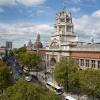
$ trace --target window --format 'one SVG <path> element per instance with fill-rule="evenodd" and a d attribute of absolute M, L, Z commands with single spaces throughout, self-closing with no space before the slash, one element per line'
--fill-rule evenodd
<path fill-rule="evenodd" d="M 98 68 L 100 68 L 100 61 L 98 61 Z"/>
<path fill-rule="evenodd" d="M 86 60 L 86 67 L 89 67 L 89 60 Z"/>
<path fill-rule="evenodd" d="M 79 60 L 81 61 L 80 65 L 83 66 L 84 66 L 84 59 Z"/>
<path fill-rule="evenodd" d="M 68 32 L 71 32 L 72 29 L 71 26 L 68 26 L 67 29 Z"/>
<path fill-rule="evenodd" d="M 91 64 L 92 66 L 90 67 L 95 68 L 95 60 L 91 60 Z"/>

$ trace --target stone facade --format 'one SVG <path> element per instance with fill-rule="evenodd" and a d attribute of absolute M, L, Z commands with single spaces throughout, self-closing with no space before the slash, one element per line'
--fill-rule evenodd
<path fill-rule="evenodd" d="M 52 62 L 59 62 L 61 57 L 65 57 L 63 56 L 67 57 L 70 56 L 70 52 L 69 51 L 71 47 L 72 49 L 72 47 L 77 45 L 78 40 L 78 36 L 77 38 L 75 31 L 74 33 L 74 26 L 72 20 L 71 12 L 68 10 L 64 9 L 62 10 L 56 14 L 56 22 L 54 27 L 55 29 L 55 31 L 52 35 L 50 39 L 49 45 L 47 46 L 46 47 L 46 62 L 48 62 L 49 63 L 48 68 L 51 63 L 52 65 Z M 51 60 L 54 59 L 54 61 Z"/>
<path fill-rule="evenodd" d="M 59 62 L 61 58 L 67 57 L 71 57 L 75 59 L 79 64 L 80 68 L 84 69 L 87 68 L 92 68 L 96 69 L 100 68 L 100 45 L 99 43 L 95 43 L 94 40 L 90 43 L 79 42 L 76 33 L 74 31 L 74 26 L 73 24 L 71 12 L 68 10 L 64 9 L 62 10 L 56 14 L 56 22 L 54 26 L 55 30 L 55 31 L 51 36 L 49 43 L 46 47 L 47 48 L 43 48 L 42 43 L 40 41 L 40 36 L 38 33 L 36 41 L 33 46 L 30 40 L 29 44 L 30 45 L 26 47 L 28 47 L 32 46 L 31 49 L 32 50 L 36 52 L 38 51 L 38 54 L 42 56 L 44 61 L 46 62 L 46 68 L 47 70 L 52 71 L 52 70 L 54 67 L 53 65 L 58 62 Z"/>

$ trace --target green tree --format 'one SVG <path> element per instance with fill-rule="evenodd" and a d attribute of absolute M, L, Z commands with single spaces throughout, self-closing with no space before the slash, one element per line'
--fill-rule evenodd
<path fill-rule="evenodd" d="M 80 72 L 80 84 L 81 88 L 83 91 L 84 92 L 90 96 L 93 96 L 93 98 L 96 96 L 100 98 L 100 70 L 95 70 L 89 69 L 91 70 L 87 69 L 89 70 L 84 70 Z"/>
<path fill-rule="evenodd" d="M 12 84 L 12 81 L 10 73 L 10 70 L 7 65 L 6 67 L 6 64 L 4 64 L 0 59 L 0 89 L 1 95 L 5 89 Z"/>
<path fill-rule="evenodd" d="M 27 53 L 19 53 L 18 58 L 21 64 L 29 68 L 30 69 L 34 68 L 35 69 L 36 69 L 38 65 L 41 61 L 41 57 L 34 53 L 29 53 L 25 52 Z"/>
<path fill-rule="evenodd" d="M 77 86 L 78 84 L 78 66 L 77 62 L 73 59 L 72 58 L 68 58 L 66 59 L 62 59 L 55 67 L 54 75 L 56 80 L 58 83 L 59 84 L 63 86 L 64 86 L 65 90 L 67 91 L 71 91 L 75 88 L 79 86 Z"/>
<path fill-rule="evenodd" d="M 24 47 L 19 48 L 17 49 L 18 48 L 13 49 L 13 52 L 16 54 L 18 54 L 22 52 L 26 52 L 26 48 Z"/>
<path fill-rule="evenodd" d="M 58 100 L 55 94 L 47 89 L 45 86 L 39 84 L 33 83 L 29 83 L 21 81 L 22 82 L 19 82 L 13 86 L 9 87 L 5 93 L 3 99 L 6 100 Z"/>

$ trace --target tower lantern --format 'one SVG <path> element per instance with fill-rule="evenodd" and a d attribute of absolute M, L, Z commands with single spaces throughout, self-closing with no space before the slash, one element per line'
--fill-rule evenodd
<path fill-rule="evenodd" d="M 68 34 L 71 34 L 73 31 L 73 26 L 71 12 L 69 10 L 63 9 L 63 10 L 59 12 L 56 16 L 56 22 L 55 29 L 56 27 L 56 32 L 60 32 L 61 31 L 66 34 L 70 33 Z M 69 33 L 67 33 L 67 32 L 68 32 Z"/>

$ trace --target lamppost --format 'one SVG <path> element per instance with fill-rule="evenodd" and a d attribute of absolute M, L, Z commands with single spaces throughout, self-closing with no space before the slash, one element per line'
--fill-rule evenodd
<path fill-rule="evenodd" d="M 47 73 L 46 69 L 47 65 L 47 61 L 43 62 L 45 63 L 44 68 L 45 66 L 45 74 L 44 72 L 45 76 L 45 83 L 47 80 Z M 47 59 L 46 58 L 46 60 L 47 60 Z"/>

